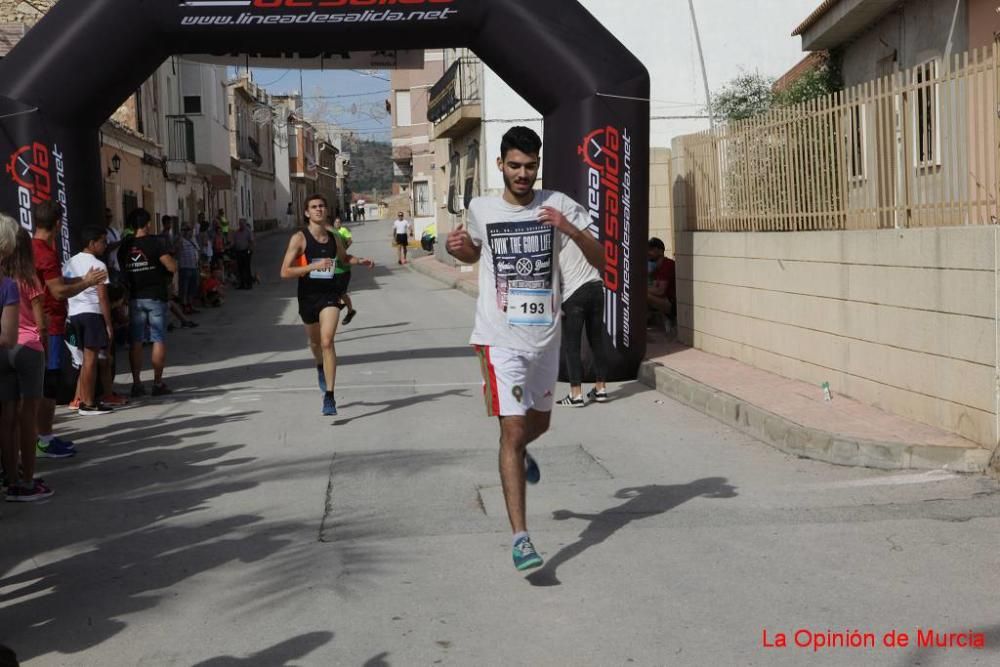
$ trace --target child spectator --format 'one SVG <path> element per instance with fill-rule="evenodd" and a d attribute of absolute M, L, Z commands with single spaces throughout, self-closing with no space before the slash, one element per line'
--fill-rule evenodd
<path fill-rule="evenodd" d="M 16 283 L 4 274 L 0 274 L 0 330 L 0 348 L 7 349 L 16 345 L 18 331 L 19 295 Z M 0 262 L 15 252 L 17 241 L 18 223 L 8 216 L 0 214 Z"/>
<path fill-rule="evenodd" d="M 126 344 L 128 331 L 128 315 L 127 308 L 124 303 L 125 289 L 112 280 L 107 286 L 113 326 L 113 336 L 107 348 L 101 351 L 98 356 L 98 379 L 101 390 L 100 403 L 113 408 L 127 405 L 130 401 L 123 395 L 119 394 L 113 390 L 113 383 L 115 374 L 117 353 L 116 346 Z M 81 402 L 78 392 L 68 407 L 72 410 L 78 410 Z M 74 356 L 74 367 L 79 367 L 82 363 L 82 351 L 78 351 Z"/>
<path fill-rule="evenodd" d="M 95 397 L 98 357 L 101 351 L 107 349 L 114 336 L 110 304 L 107 288 L 108 281 L 89 288 L 68 300 L 68 312 L 71 326 L 75 329 L 79 347 L 83 347 L 83 359 L 76 393 L 80 397 L 79 414 L 83 416 L 107 414 L 111 412 L 111 407 L 97 401 Z M 63 269 L 63 276 L 69 279 L 83 277 L 92 269 L 106 271 L 105 264 L 97 258 L 104 253 L 106 244 L 106 231 L 99 227 L 86 227 L 80 235 L 84 250 L 72 257 Z"/>
<path fill-rule="evenodd" d="M 213 270 L 210 269 L 203 272 L 200 289 L 202 303 L 208 306 L 215 307 L 219 307 L 224 303 L 223 280 L 223 274 L 221 268 Z"/>
<path fill-rule="evenodd" d="M 0 411 L 4 416 L 3 430 L 10 432 L 3 442 L 5 449 L 3 455 L 7 489 L 6 500 L 12 502 L 32 502 L 53 496 L 53 492 L 42 480 L 34 478 L 36 458 L 37 426 L 37 413 L 42 399 L 45 364 L 44 343 L 47 337 L 42 334 L 46 328 L 43 304 L 44 291 L 37 277 L 33 261 L 31 236 L 24 228 L 18 228 L 15 251 L 0 261 L 0 269 L 4 275 L 15 281 L 20 295 L 17 345 L 0 353 L 0 376 L 13 375 L 13 383 L 3 382 L 0 392 Z"/>
<path fill-rule="evenodd" d="M 8 489 L 12 486 L 17 486 L 17 443 L 15 437 L 15 414 L 11 407 L 16 400 L 17 378 L 7 361 L 9 352 L 17 343 L 20 294 L 15 281 L 3 274 L 0 278 L 0 357 L 3 361 L 0 365 L 0 461 L 3 467 L 3 482 Z M 0 214 L 0 261 L 5 260 L 15 251 L 18 225 L 13 219 Z"/>

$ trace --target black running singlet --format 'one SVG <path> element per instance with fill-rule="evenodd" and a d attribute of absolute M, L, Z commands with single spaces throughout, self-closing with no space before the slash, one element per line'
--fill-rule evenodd
<path fill-rule="evenodd" d="M 306 248 L 304 256 L 305 264 L 308 265 L 324 258 L 332 258 L 335 264 L 328 269 L 313 271 L 298 279 L 298 296 L 327 293 L 336 290 L 334 278 L 335 274 L 334 268 L 337 263 L 337 244 L 333 233 L 329 233 L 329 240 L 325 243 L 321 243 L 314 238 L 307 227 L 303 232 L 306 243 Z"/>

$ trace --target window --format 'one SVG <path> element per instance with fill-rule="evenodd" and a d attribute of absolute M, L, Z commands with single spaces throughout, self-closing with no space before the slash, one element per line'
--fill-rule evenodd
<path fill-rule="evenodd" d="M 133 191 L 127 189 L 123 194 L 123 212 L 126 217 L 135 209 L 139 208 L 139 203 L 137 194 Z"/>
<path fill-rule="evenodd" d="M 915 159 L 918 166 L 927 166 L 939 163 L 938 137 L 938 111 L 937 62 L 933 60 L 916 67 L 914 81 L 917 86 L 915 116 Z"/>
<path fill-rule="evenodd" d="M 145 134 L 143 112 L 143 100 L 142 89 L 141 86 L 136 90 L 135 97 L 136 123 L 136 129 L 139 134 L 143 135 Z"/>
<path fill-rule="evenodd" d="M 410 99 L 410 91 L 398 91 L 396 94 L 396 127 L 407 127 L 412 125 Z"/>
<path fill-rule="evenodd" d="M 866 158 L 866 117 L 864 111 L 864 105 L 858 104 L 850 108 L 847 113 L 846 126 L 846 138 L 849 173 L 851 180 L 863 180 L 866 176 L 865 162 Z"/>
<path fill-rule="evenodd" d="M 460 153 L 456 151 L 451 156 L 449 163 L 449 185 L 447 197 L 448 199 L 448 210 L 451 214 L 456 215 L 460 214 L 463 209 L 462 205 L 463 198 L 459 189 L 459 174 L 461 167 L 461 157 Z"/>
<path fill-rule="evenodd" d="M 198 114 L 202 113 L 201 96 L 186 96 L 183 98 L 184 108 L 184 114 Z"/>
<path fill-rule="evenodd" d="M 415 215 L 419 217 L 429 217 L 434 215 L 431 199 L 431 194 L 429 182 L 416 182 L 412 185 L 414 186 Z"/>
<path fill-rule="evenodd" d="M 472 141 L 468 147 L 466 159 L 465 179 L 463 193 L 463 200 L 464 208 L 468 208 L 473 198 L 479 194 L 479 175 L 478 171 L 479 153 L 479 141 Z"/>
<path fill-rule="evenodd" d="M 297 128 L 293 125 L 288 126 L 288 154 L 289 158 L 298 158 L 298 133 Z"/>

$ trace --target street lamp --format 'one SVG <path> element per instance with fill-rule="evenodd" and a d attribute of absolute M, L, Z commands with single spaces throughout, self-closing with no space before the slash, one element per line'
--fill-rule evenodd
<path fill-rule="evenodd" d="M 111 158 L 110 165 L 108 171 L 108 176 L 116 174 L 120 171 L 122 161 L 119 155 L 117 153 Z"/>

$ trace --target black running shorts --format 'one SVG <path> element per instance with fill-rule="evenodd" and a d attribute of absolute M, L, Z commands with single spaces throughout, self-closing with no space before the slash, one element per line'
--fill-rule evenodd
<path fill-rule="evenodd" d="M 345 290 L 339 289 L 340 285 L 340 281 L 335 281 L 334 287 L 339 287 L 337 289 L 315 294 L 303 294 L 298 296 L 299 312 L 300 316 L 304 324 L 309 325 L 315 324 L 319 322 L 320 312 L 327 308 L 342 308 L 342 300 Z"/>

